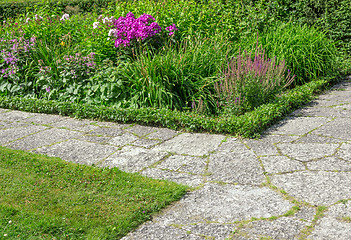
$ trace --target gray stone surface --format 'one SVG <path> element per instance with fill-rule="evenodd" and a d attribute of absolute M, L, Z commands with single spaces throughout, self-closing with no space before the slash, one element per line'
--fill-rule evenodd
<path fill-rule="evenodd" d="M 178 131 L 170 130 L 172 129 L 162 128 L 156 128 L 156 131 L 149 134 L 146 136 L 150 139 L 154 139 L 167 140 L 180 133 Z"/>
<path fill-rule="evenodd" d="M 320 134 L 326 136 L 344 139 L 345 140 L 351 140 L 351 118 L 337 118 L 312 132 L 315 134 Z"/>
<path fill-rule="evenodd" d="M 307 166 L 309 170 L 315 170 L 334 171 L 351 171 L 351 162 L 349 162 L 339 159 L 335 157 L 329 157 L 320 160 L 307 163 Z"/>
<path fill-rule="evenodd" d="M 9 142 L 17 139 L 22 138 L 30 134 L 32 134 L 43 130 L 47 128 L 48 127 L 40 126 L 36 126 L 30 125 L 26 127 L 14 128 L 7 129 L 1 130 L 0 128 L 0 144 L 3 145 Z"/>
<path fill-rule="evenodd" d="M 107 158 L 104 162 L 99 165 L 102 167 L 110 167 L 108 168 L 116 167 L 124 171 L 131 172 L 136 172 L 141 170 L 152 165 L 161 160 L 168 154 L 164 152 L 159 152 L 139 147 L 129 146 L 125 146 L 122 150 L 118 151 L 114 154 Z"/>
<path fill-rule="evenodd" d="M 295 116 L 312 117 L 339 117 L 350 118 L 351 116 L 351 111 L 344 107 L 341 108 L 341 106 L 337 106 L 333 107 L 321 107 L 319 108 L 315 107 L 309 108 L 305 108 L 298 110 L 297 110 L 293 113 Z"/>
<path fill-rule="evenodd" d="M 51 126 L 59 128 L 64 128 L 72 130 L 80 131 L 84 132 L 88 132 L 92 130 L 98 129 L 100 127 L 90 124 L 95 122 L 87 120 L 82 120 L 69 118 L 65 118 L 61 121 L 52 123 Z"/>
<path fill-rule="evenodd" d="M 50 124 L 64 120 L 64 117 L 57 115 L 40 114 L 36 114 L 32 117 L 24 119 L 25 122 L 39 124 Z"/>
<path fill-rule="evenodd" d="M 331 137 L 327 137 L 314 134 L 309 134 L 307 135 L 302 137 L 296 140 L 295 143 L 340 143 L 346 141 L 344 140 Z"/>
<path fill-rule="evenodd" d="M 67 140 L 76 137 L 80 135 L 80 133 L 74 132 L 64 129 L 60 129 L 50 128 L 52 129 L 47 129 L 38 133 L 33 134 L 19 140 L 13 142 L 7 145 L 6 146 L 11 148 L 23 150 L 29 150 L 37 148 L 48 145 L 65 140 Z"/>
<path fill-rule="evenodd" d="M 316 226 L 314 230 L 310 236 L 307 237 L 310 239 L 331 239 L 329 240 L 351 239 L 351 205 L 349 200 L 347 203 L 339 203 L 335 205 L 331 206 L 325 214 L 326 216 L 322 218 L 318 221 Z"/>
<path fill-rule="evenodd" d="M 196 133 L 192 134 L 188 133 L 184 133 L 177 136 L 155 147 L 155 150 L 161 151 L 174 152 L 179 154 L 183 154 L 194 155 L 199 156 L 207 154 L 217 148 L 221 142 L 225 137 L 220 135 L 200 134 Z"/>
<path fill-rule="evenodd" d="M 223 153 L 217 153 L 210 156 L 209 161 L 208 173 L 209 172 L 208 180 L 243 184 L 259 185 L 265 181 L 265 178 L 263 174 L 263 170 L 258 159 L 256 157 L 251 151 L 247 150 L 246 152 L 238 153 L 233 152 Z"/>
<path fill-rule="evenodd" d="M 28 118 L 35 116 L 35 113 L 33 113 L 23 112 L 14 110 L 12 111 L 6 111 L 1 113 L 0 116 L 0 120 L 3 121 L 20 121 L 25 119 Z"/>
<path fill-rule="evenodd" d="M 268 135 L 270 136 L 265 136 L 260 139 L 252 139 L 244 140 L 244 141 L 256 154 L 260 156 L 265 155 L 274 155 L 278 154 L 277 147 L 276 149 L 275 144 L 280 143 L 288 143 L 293 141 L 297 139 L 299 137 L 295 136 L 288 136 L 272 135 Z"/>
<path fill-rule="evenodd" d="M 290 172 L 298 170 L 305 170 L 305 166 L 300 162 L 293 160 L 289 159 L 288 157 L 282 156 L 269 156 L 267 157 L 262 157 L 260 158 L 262 162 L 264 168 L 266 172 L 271 174 L 278 173 Z"/>
<path fill-rule="evenodd" d="M 159 140 L 143 138 L 137 140 L 132 143 L 134 146 L 138 146 L 142 147 L 149 148 L 156 145 L 157 143 L 158 145 L 161 141 Z"/>
<path fill-rule="evenodd" d="M 343 143 L 340 148 L 336 156 L 337 156 L 347 161 L 350 161 L 351 163 L 351 143 Z"/>
<path fill-rule="evenodd" d="M 89 135 L 96 135 L 107 136 L 114 137 L 122 135 L 125 132 L 121 129 L 123 128 L 111 127 L 98 127 L 100 128 L 96 128 L 88 132 Z"/>
<path fill-rule="evenodd" d="M 242 220 L 248 220 L 254 217 L 259 218 L 263 217 L 268 218 L 286 213 L 293 206 L 289 201 L 285 200 L 278 194 L 266 187 L 257 187 L 233 185 L 223 185 L 207 183 L 204 187 L 188 194 L 176 204 L 165 211 L 167 212 L 152 220 L 155 222 L 163 222 L 169 224 L 185 224 L 213 222 L 221 224 L 227 223 L 231 223 Z"/>
<path fill-rule="evenodd" d="M 298 236 L 302 229 L 310 223 L 291 217 L 282 217 L 272 221 L 267 220 L 255 221 L 248 224 L 242 229 L 240 229 L 240 233 L 243 233 L 250 236 L 250 239 L 274 239 L 278 240 L 289 239 L 298 239 Z"/>
<path fill-rule="evenodd" d="M 176 155 L 174 155 L 169 157 L 156 166 L 157 168 L 162 169 L 168 169 L 173 171 L 186 172 L 197 174 L 204 174 L 207 164 L 208 159 L 204 158 L 188 156 Z"/>
<path fill-rule="evenodd" d="M 139 138 L 134 135 L 130 133 L 124 133 L 123 135 L 119 136 L 117 136 L 113 138 L 109 141 L 108 142 L 109 144 L 117 146 L 122 146 L 133 143 L 135 141 Z"/>
<path fill-rule="evenodd" d="M 202 176 L 176 172 L 167 170 L 163 170 L 155 168 L 148 168 L 140 173 L 144 176 L 145 176 L 156 179 L 168 180 L 174 182 L 192 187 L 196 187 L 204 183 L 204 177 Z"/>
<path fill-rule="evenodd" d="M 140 137 L 144 136 L 156 131 L 156 128 L 151 127 L 147 126 L 136 125 L 126 129 L 128 131 Z"/>
<path fill-rule="evenodd" d="M 269 133 L 278 134 L 276 133 L 283 134 L 298 135 L 302 135 L 307 133 L 321 126 L 331 120 L 330 118 L 318 117 L 319 118 L 305 117 L 290 117 L 273 127 L 268 131 Z"/>
<path fill-rule="evenodd" d="M 312 204 L 317 205 L 325 205 L 327 206 L 336 202 L 343 199 L 347 199 L 351 198 L 351 172 L 327 172 L 321 171 L 315 172 L 304 171 L 300 172 L 288 173 L 287 174 L 271 176 L 271 180 L 272 184 L 278 187 L 283 189 L 290 195 L 296 198 L 301 201 L 305 201 Z"/>
<path fill-rule="evenodd" d="M 297 160 L 306 162 L 311 160 L 316 159 L 335 154 L 336 151 L 339 146 L 339 144 L 331 144 L 309 143 L 305 143 L 303 144 L 300 143 L 296 144 L 277 144 L 278 148 L 280 149 L 283 154 L 293 158 Z"/>
<path fill-rule="evenodd" d="M 49 156 L 59 157 L 63 159 L 71 162 L 90 165 L 95 164 L 102 160 L 117 150 L 117 148 L 110 146 L 93 143 L 85 142 L 73 139 L 68 141 L 59 143 L 54 145 L 37 149 L 34 152 L 48 155 Z"/>

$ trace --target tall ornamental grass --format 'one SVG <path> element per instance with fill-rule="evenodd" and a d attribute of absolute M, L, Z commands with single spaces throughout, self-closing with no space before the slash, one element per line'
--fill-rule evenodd
<path fill-rule="evenodd" d="M 335 45 L 335 42 L 327 38 L 326 34 L 313 27 L 309 27 L 306 25 L 300 25 L 288 22 L 289 23 L 278 23 L 259 36 L 259 41 L 270 58 L 277 57 L 277 59 L 284 59 L 288 68 L 296 75 L 296 84 L 301 84 L 321 76 L 335 73 L 339 65 L 337 61 L 338 51 Z"/>

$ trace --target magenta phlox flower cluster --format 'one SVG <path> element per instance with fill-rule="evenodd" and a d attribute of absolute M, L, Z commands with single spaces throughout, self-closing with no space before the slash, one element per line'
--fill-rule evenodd
<path fill-rule="evenodd" d="M 115 37 L 115 47 L 117 48 L 121 46 L 125 47 L 130 45 L 133 40 L 142 41 L 149 37 L 151 37 L 162 31 L 161 30 L 161 27 L 155 22 L 155 18 L 150 15 L 146 14 L 142 14 L 139 18 L 135 18 L 133 13 L 129 12 L 125 17 L 121 17 L 114 21 L 113 30 L 108 32 Z"/>
<path fill-rule="evenodd" d="M 177 29 L 175 24 L 173 24 L 168 27 L 166 27 L 166 30 L 169 31 L 169 35 L 171 36 L 176 32 L 174 31 L 178 31 L 178 29 Z"/>

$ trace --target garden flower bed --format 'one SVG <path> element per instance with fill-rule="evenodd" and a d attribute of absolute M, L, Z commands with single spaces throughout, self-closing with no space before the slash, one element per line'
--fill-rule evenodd
<path fill-rule="evenodd" d="M 293 109 L 310 100 L 315 92 L 323 88 L 328 82 L 324 77 L 334 78 L 342 66 L 341 56 L 334 41 L 327 38 L 326 34 L 314 28 L 290 22 L 268 21 L 262 25 L 253 10 L 263 6 L 254 5 L 246 7 L 247 12 L 237 3 L 226 4 L 210 1 L 201 3 L 185 1 L 169 2 L 138 1 L 111 5 L 101 13 L 71 14 L 42 7 L 33 12 L 6 20 L 1 25 L 0 48 L 0 107 L 50 113 L 57 113 L 79 117 L 94 118 L 116 121 L 130 121 L 174 128 L 234 134 L 248 137 L 257 135 L 266 127 Z M 258 21 L 248 21 L 252 16 Z"/>

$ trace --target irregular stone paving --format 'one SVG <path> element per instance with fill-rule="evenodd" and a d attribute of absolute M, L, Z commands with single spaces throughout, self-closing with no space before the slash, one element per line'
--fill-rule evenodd
<path fill-rule="evenodd" d="M 112 168 L 116 167 L 128 172 L 137 172 L 145 176 L 160 179 L 165 179 L 190 186 L 190 190 L 180 201 L 165 209 L 133 232 L 127 235 L 124 239 L 226 239 L 351 239 L 351 78 L 348 78 L 303 108 L 296 111 L 279 123 L 268 129 L 260 139 L 241 139 L 230 136 L 180 132 L 162 128 L 149 127 L 132 124 L 123 124 L 74 119 L 60 116 L 30 113 L 0 109 L 0 145 L 12 148 L 55 156 L 71 162 Z"/>

